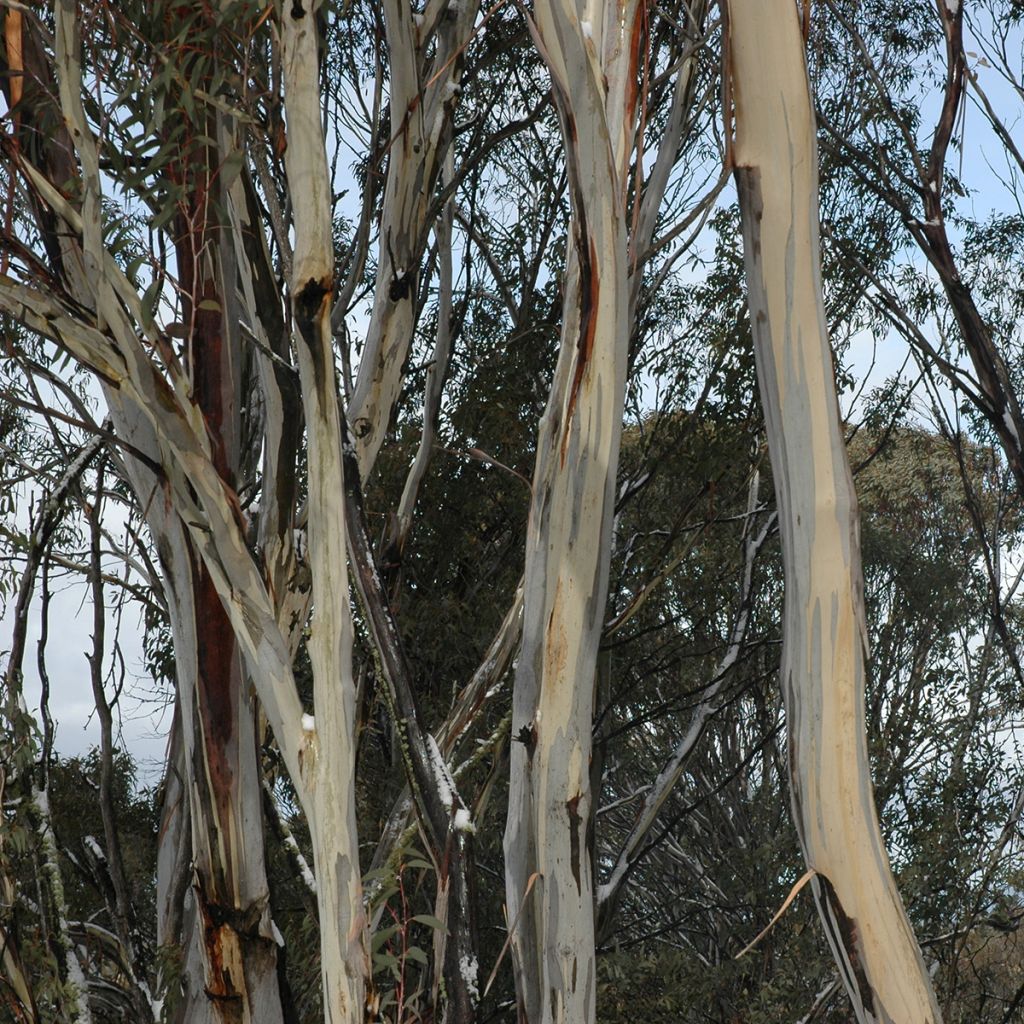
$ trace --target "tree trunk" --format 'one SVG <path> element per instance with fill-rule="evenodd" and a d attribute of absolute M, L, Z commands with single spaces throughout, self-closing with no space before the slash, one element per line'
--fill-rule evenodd
<path fill-rule="evenodd" d="M 539 0 L 531 30 L 550 71 L 562 128 L 572 197 L 574 246 L 567 261 L 560 353 L 549 402 L 541 423 L 528 529 L 524 584 L 523 640 L 514 686 L 510 794 L 505 838 L 507 911 L 511 930 L 520 1023 L 593 1021 L 596 995 L 593 889 L 589 831 L 592 811 L 590 772 L 595 669 L 606 604 L 617 463 L 623 411 L 628 343 L 628 274 L 625 182 L 632 150 L 640 38 L 638 5 L 628 2 L 624 8 L 598 5 L 583 22 L 574 5 Z"/>
<path fill-rule="evenodd" d="M 289 143 L 285 158 L 294 207 L 295 242 L 291 285 L 292 309 L 308 441 L 308 503 L 313 612 L 308 647 L 313 670 L 315 719 L 302 721 L 303 741 L 298 757 L 306 786 L 305 805 L 313 848 L 320 922 L 324 1018 L 327 1024 L 356 1024 L 363 1018 L 365 990 L 370 974 L 357 833 L 355 795 L 355 684 L 352 674 L 353 631 L 349 603 L 342 441 L 330 322 L 334 259 L 330 207 L 331 195 L 320 109 L 318 43 L 314 1 L 308 11 L 296 2 L 282 13 L 283 66 Z"/>
<path fill-rule="evenodd" d="M 196 565 L 192 577 L 196 644 L 192 664 L 182 664 L 191 652 L 183 649 L 176 660 L 182 716 L 189 721 L 185 776 L 189 783 L 192 877 L 186 904 L 188 920 L 183 935 L 186 963 L 187 994 L 175 1018 L 183 1022 L 222 1021 L 271 1022 L 283 1020 L 277 970 L 277 955 L 265 868 L 262 823 L 262 796 L 253 707 L 247 697 L 248 685 L 233 633 L 219 598 L 202 565 Z"/>
<path fill-rule="evenodd" d="M 160 863 L 171 876 L 159 883 L 163 892 L 180 891 L 178 883 L 186 871 L 192 883 L 189 921 L 175 913 L 161 915 L 161 940 L 181 946 L 186 966 L 178 1019 L 193 1021 L 245 1020 L 273 1024 L 283 1019 L 263 852 L 259 767 L 242 663 L 219 596 L 184 531 L 158 498 L 155 478 L 138 463 L 128 467 L 130 479 L 158 549 L 168 591 L 184 754 L 170 769 L 184 772 L 168 789 L 175 802 L 165 809 L 165 833 L 172 845 L 162 847 Z M 232 325 L 225 309 L 200 308 L 200 303 L 222 295 L 215 227 L 208 200 L 218 165 L 214 147 L 181 155 L 185 176 L 194 186 L 195 217 L 180 219 L 177 251 L 185 305 L 182 318 L 192 326 L 187 353 L 195 376 L 197 404 L 202 413 L 219 474 L 232 481 L 240 456 L 237 427 L 239 379 L 231 372 L 239 361 L 237 324 Z M 111 289 L 104 276 L 99 207 L 100 189 L 96 152 L 82 108 L 77 13 L 72 3 L 56 4 L 56 76 L 64 124 L 35 142 L 39 166 L 60 182 L 74 175 L 73 157 L 77 150 L 84 178 L 82 243 L 66 235 L 50 246 L 83 308 L 103 307 Z M 156 459 L 159 448 L 150 425 L 111 389 L 107 397 L 119 438 Z M 51 73 L 33 32 L 25 31 L 25 51 L 32 55 L 32 85 L 46 83 Z M 42 95 L 26 116 L 44 120 L 53 114 Z M 51 215 L 40 210 L 39 223 L 45 234 Z M 181 843 L 181 826 L 192 846 Z"/>
<path fill-rule="evenodd" d="M 894 883 L 879 826 L 870 779 L 864 713 L 866 647 L 857 504 L 842 434 L 821 290 L 815 128 L 796 6 L 785 0 L 730 0 L 728 7 L 735 122 L 735 169 L 742 214 L 751 325 L 779 509 L 786 591 L 781 676 L 787 712 L 792 809 L 825 930 L 860 1023 L 935 1024 L 941 1017 L 919 950 Z"/>
<path fill-rule="evenodd" d="M 191 643 L 176 651 L 178 693 L 186 742 L 185 769 L 189 795 L 194 876 L 190 896 L 191 923 L 185 934 L 187 995 L 178 1012 L 179 1021 L 280 1022 L 283 1017 L 277 970 L 277 954 L 264 859 L 261 772 L 245 667 L 233 629 L 212 578 L 199 556 L 188 543 L 164 569 L 180 590 L 171 608 L 180 616 L 192 616 Z M 183 320 L 187 329 L 186 360 L 209 439 L 213 464 L 226 486 L 235 492 L 242 465 L 240 406 L 248 367 L 232 302 L 236 276 L 229 230 L 217 210 L 230 211 L 230 198 L 219 186 L 219 166 L 235 140 L 223 113 L 206 112 L 205 135 L 225 145 L 199 144 L 181 153 L 181 177 L 189 187 L 176 220 L 175 241 Z"/>

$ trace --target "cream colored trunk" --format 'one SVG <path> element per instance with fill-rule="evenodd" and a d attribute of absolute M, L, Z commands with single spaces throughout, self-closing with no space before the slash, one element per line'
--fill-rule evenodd
<path fill-rule="evenodd" d="M 736 126 L 735 163 L 742 210 L 751 321 L 780 515 L 786 590 L 782 676 L 789 730 L 792 808 L 825 929 L 860 1023 L 933 1024 L 941 1018 L 919 950 L 894 883 L 875 811 L 866 745 L 864 707 L 866 647 L 857 506 L 841 428 L 820 281 L 817 162 L 815 128 L 796 6 L 787 0 L 730 0 L 728 7 Z"/>

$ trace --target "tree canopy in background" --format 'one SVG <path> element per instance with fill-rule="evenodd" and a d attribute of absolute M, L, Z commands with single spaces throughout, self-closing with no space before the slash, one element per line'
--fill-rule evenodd
<path fill-rule="evenodd" d="M 10 2 L 1 4 L 0 496 L 5 664 L 0 764 L 0 1021 L 263 1022 L 838 1022 L 920 1024 L 889 999 L 948 1023 L 1010 1024 L 1024 1016 L 1021 535 L 1024 308 L 1024 9 L 1017 0 L 681 4 L 431 1 Z M 50 603 L 68 585 L 80 592 L 91 646 L 74 684 L 94 708 L 102 740 L 86 757 L 61 750 L 51 653 L 68 635 Z M 157 786 L 141 780 L 119 723 L 138 692 L 167 705 L 168 757 Z M 141 649 L 149 680 L 141 687 L 129 652 Z"/>

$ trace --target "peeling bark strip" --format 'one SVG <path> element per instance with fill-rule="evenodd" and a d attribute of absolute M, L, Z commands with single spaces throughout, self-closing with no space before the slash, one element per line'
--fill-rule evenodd
<path fill-rule="evenodd" d="M 826 933 L 860 1024 L 938 1024 L 941 1014 L 891 873 L 874 806 L 865 737 L 864 698 L 866 654 L 857 504 L 841 429 L 820 282 L 817 161 L 813 115 L 796 6 L 787 0 L 728 0 L 736 132 L 735 162 L 742 217 L 750 312 L 760 388 L 777 491 L 786 588 L 781 676 L 787 712 L 793 816 L 807 863 L 816 873 L 813 885 Z"/>
<path fill-rule="evenodd" d="M 595 315 L 599 304 L 601 280 L 600 273 L 596 268 L 597 256 L 592 236 L 577 243 L 577 253 L 580 259 L 579 314 L 580 328 L 578 334 L 575 370 L 570 391 L 566 421 L 571 421 L 583 377 L 590 365 L 597 325 Z M 564 460 L 568 433 L 563 436 L 562 454 Z"/>
<path fill-rule="evenodd" d="M 190 545 L 164 568 L 177 592 L 171 604 L 172 616 L 192 616 L 194 643 L 177 651 L 179 697 L 188 727 L 186 772 L 194 878 L 188 928 L 182 936 L 191 976 L 205 978 L 203 989 L 193 983 L 177 1014 L 178 1021 L 242 1021 L 275 1023 L 283 1017 L 262 839 L 252 827 L 260 819 L 261 789 L 253 707 L 248 698 L 248 680 L 235 632 L 210 573 Z M 188 214 L 178 211 L 175 247 L 182 282 L 183 320 L 190 328 L 186 352 L 210 446 L 213 466 L 233 494 L 242 463 L 240 399 L 246 356 L 233 310 L 236 263 L 228 235 L 235 196 L 222 192 L 217 168 L 228 145 L 240 145 L 230 118 L 220 112 L 206 112 L 205 134 L 223 142 L 185 148 L 180 157 L 180 178 L 186 185 Z"/>
<path fill-rule="evenodd" d="M 187 756 L 180 761 L 185 794 L 165 816 L 167 844 L 161 844 L 159 882 L 162 892 L 184 892 L 177 882 L 194 871 L 199 883 L 188 924 L 177 914 L 160 916 L 160 940 L 182 946 L 193 976 L 208 984 L 192 984 L 177 1006 L 178 1019 L 219 1022 L 227 1011 L 215 994 L 229 992 L 251 1022 L 279 1022 L 282 1016 L 261 839 L 247 834 L 247 824 L 258 819 L 258 768 L 252 722 L 237 646 L 220 598 L 174 513 L 150 499 L 156 483 L 141 461 L 129 460 L 125 467 L 162 558 L 171 622 L 177 642 L 178 699 L 187 720 Z M 32 80 L 40 85 L 32 119 L 52 120 L 59 127 L 33 134 L 40 170 L 50 181 L 65 182 L 74 176 L 76 155 L 81 164 L 84 186 L 80 208 L 64 210 L 47 199 L 51 210 L 37 212 L 40 228 L 55 239 L 46 246 L 80 308 L 95 310 L 97 326 L 106 326 L 114 338 L 136 338 L 113 294 L 123 280 L 112 274 L 109 254 L 103 251 L 97 148 L 83 110 L 77 6 L 68 0 L 55 4 L 56 66 L 53 72 L 35 41 L 28 49 L 33 59 Z M 195 382 L 197 420 L 219 479 L 233 481 L 238 455 L 236 386 L 238 328 L 216 311 L 199 309 L 200 300 L 222 293 L 216 218 L 208 198 L 218 162 L 213 147 L 183 154 L 179 174 L 201 199 L 189 218 L 179 218 L 177 252 L 186 321 L 194 326 L 187 348 Z M 152 466 L 159 464 L 159 447 L 151 426 L 129 398 L 110 391 L 108 399 L 119 440 Z M 256 926 L 233 943 L 236 953 L 229 979 L 217 966 L 220 955 L 209 949 L 199 917 L 206 914 L 255 913 Z M 133 994 L 139 1019 L 151 1014 L 149 992 L 136 985 Z M 132 929 L 123 923 L 119 929 L 124 949 L 133 950 Z M 136 314 L 139 297 L 121 292 L 120 301 Z M 60 215 L 72 231 L 50 230 L 51 219 Z M 144 980 L 146 966 L 134 948 L 136 976 Z M 60 111 L 49 108 L 53 94 L 60 96 Z M 41 88 L 55 75 L 58 88 Z"/>
<path fill-rule="evenodd" d="M 248 829 L 225 820 L 247 816 L 229 794 L 198 794 L 189 775 L 207 767 L 205 743 L 226 740 L 254 753 L 246 702 L 235 706 L 236 728 L 223 729 L 214 709 L 225 706 L 216 676 L 228 659 L 211 650 L 218 641 L 210 633 L 202 661 L 208 676 L 197 705 L 198 642 L 193 574 L 199 564 L 222 605 L 308 819 L 317 863 L 325 1016 L 331 1024 L 349 1024 L 364 1017 L 363 993 L 368 970 L 354 809 L 354 721 L 351 648 L 346 571 L 339 426 L 328 318 L 332 264 L 330 196 L 321 126 L 316 25 L 300 8 L 281 14 L 289 137 L 286 172 L 294 203 L 295 255 L 293 266 L 294 321 L 305 328 L 299 345 L 305 417 L 309 426 L 309 513 L 315 611 L 311 650 L 317 728 L 305 729 L 294 678 L 284 614 L 303 603 L 268 594 L 246 541 L 238 498 L 227 479 L 232 462 L 174 354 L 158 366 L 144 341 L 158 349 L 161 343 L 133 285 L 103 245 L 98 174 L 84 175 L 88 201 L 76 207 L 53 185 L 76 176 L 72 156 L 96 167 L 96 145 L 82 112 L 72 0 L 61 0 L 61 116 L 53 120 L 74 129 L 73 143 L 62 127 L 44 136 L 49 144 L 38 169 L 27 163 L 21 168 L 34 194 L 63 225 L 49 234 L 52 254 L 67 283 L 67 292 L 40 293 L 0 274 L 0 307 L 72 354 L 102 379 L 118 436 L 143 462 L 128 461 L 125 468 L 149 522 L 166 571 L 183 702 L 176 717 L 175 767 L 183 770 L 170 787 L 161 855 L 162 905 L 187 886 L 182 869 L 208 852 L 210 863 L 229 852 L 243 858 L 252 846 L 241 841 Z M 236 956 L 244 930 L 206 929 L 201 919 L 226 920 L 235 909 L 260 921 L 253 941 L 268 958 L 275 953 L 259 897 L 221 914 L 208 897 L 212 890 L 201 875 L 191 923 L 170 912 L 161 915 L 161 936 L 174 944 L 199 929 L 201 942 L 186 945 L 202 961 L 185 975 L 211 991 L 193 1002 L 207 1011 L 185 1012 L 191 1022 L 231 1014 L 245 969 Z M 219 237 L 204 257 L 214 262 L 196 276 L 213 283 L 223 301 L 222 338 L 238 328 L 227 312 L 239 286 L 253 308 L 258 284 L 238 272 L 231 253 L 242 251 L 240 224 L 246 201 L 235 191 L 224 205 L 228 224 L 218 224 Z M 199 332 L 190 339 L 213 373 L 201 388 L 213 402 L 227 397 L 215 376 L 226 347 Z M 275 990 L 255 988 L 249 978 L 245 1020 L 270 1020 L 279 1004 Z M 219 750 L 210 781 L 239 780 L 246 759 Z M 284 546 L 270 582 L 284 582 L 291 552 Z M 247 883 L 235 879 L 222 859 L 214 875 L 243 891 Z M 264 320 L 251 307 L 246 319 L 255 330 Z M 288 523 L 279 520 L 274 529 L 287 537 Z M 291 473 L 285 451 L 280 470 Z M 197 850 L 201 836 L 210 849 Z"/>

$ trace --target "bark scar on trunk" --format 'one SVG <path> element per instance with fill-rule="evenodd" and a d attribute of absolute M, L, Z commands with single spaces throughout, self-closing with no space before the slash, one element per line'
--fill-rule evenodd
<path fill-rule="evenodd" d="M 570 831 L 570 856 L 572 873 L 577 886 L 578 894 L 582 893 L 580 862 L 581 849 L 580 842 L 581 816 L 579 812 L 579 804 L 582 797 L 582 793 L 578 793 L 567 802 L 566 807 L 569 815 Z M 575 978 L 573 986 L 575 989 Z"/>
<path fill-rule="evenodd" d="M 875 1010 L 872 987 L 868 980 L 858 952 L 859 946 L 859 936 L 857 922 L 845 913 L 838 894 L 827 876 L 819 872 L 814 875 L 814 880 L 820 887 L 819 898 L 838 927 L 838 935 L 833 932 L 832 941 L 844 951 L 852 978 L 853 985 L 859 993 L 864 1009 L 875 1017 Z M 823 914 L 823 922 L 828 930 L 828 916 Z M 889 1019 L 885 1015 L 880 1019 Z"/>
<path fill-rule="evenodd" d="M 328 381 L 332 387 L 334 382 L 333 369 L 325 358 L 324 346 L 320 342 L 317 324 L 332 293 L 333 287 L 332 277 L 328 274 L 322 279 L 310 278 L 305 281 L 295 296 L 294 301 L 295 316 L 298 333 L 310 353 L 318 386 L 323 386 Z"/>
<path fill-rule="evenodd" d="M 247 907 L 236 907 L 209 900 L 201 877 L 197 876 L 194 886 L 196 899 L 202 918 L 203 940 L 207 951 L 210 973 L 203 991 L 209 999 L 218 1003 L 241 1006 L 247 999 L 247 986 L 244 965 L 248 950 L 263 948 L 276 949 L 274 942 L 260 933 L 260 923 L 266 910 L 265 903 L 258 901 Z M 230 1014 L 230 1019 L 240 1019 L 242 1010 L 221 1011 Z"/>
<path fill-rule="evenodd" d="M 535 749 L 537 740 L 535 723 L 531 722 L 522 726 L 514 738 L 518 742 L 522 743 L 526 747 L 528 756 L 532 759 L 533 753 Z"/>
<path fill-rule="evenodd" d="M 314 321 L 324 300 L 333 291 L 333 279 L 329 274 L 320 279 L 310 278 L 305 281 L 294 299 L 297 313 L 303 320 Z"/>
<path fill-rule="evenodd" d="M 596 270 L 597 256 L 593 238 L 589 236 L 585 257 L 583 244 L 578 246 L 580 269 L 580 324 L 577 342 L 577 359 L 569 399 L 561 455 L 564 466 L 570 426 L 582 381 L 591 360 L 597 324 L 596 314 L 600 290 L 600 274 Z M 580 231 L 587 230 L 584 223 Z"/>

